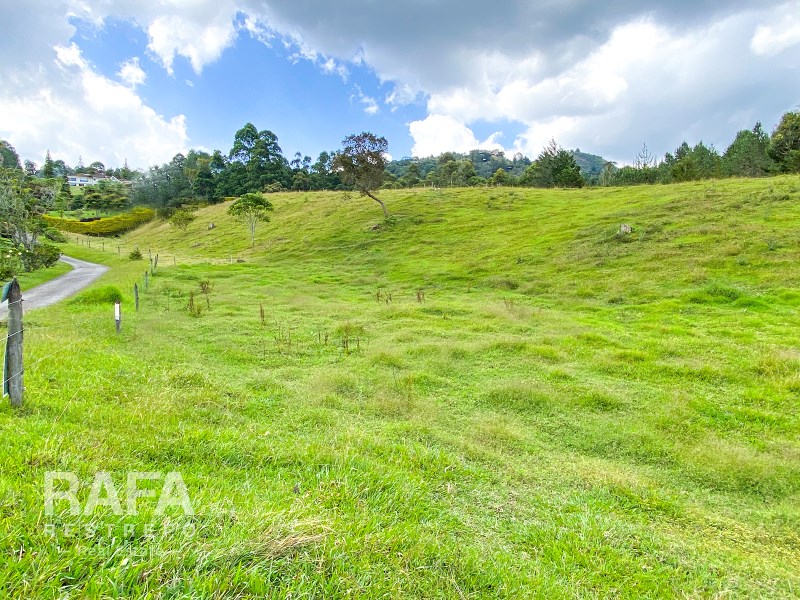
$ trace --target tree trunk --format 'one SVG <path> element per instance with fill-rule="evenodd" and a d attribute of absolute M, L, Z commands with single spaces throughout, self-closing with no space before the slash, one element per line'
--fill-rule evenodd
<path fill-rule="evenodd" d="M 384 215 L 384 216 L 387 220 L 389 218 L 389 214 L 384 202 L 367 190 L 364 190 L 364 193 L 378 203 L 379 203 L 383 211 Z"/>

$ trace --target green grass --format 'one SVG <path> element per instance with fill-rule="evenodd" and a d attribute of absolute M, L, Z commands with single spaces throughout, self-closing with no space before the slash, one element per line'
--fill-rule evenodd
<path fill-rule="evenodd" d="M 375 202 L 334 193 L 273 195 L 273 222 L 260 227 L 252 251 L 245 227 L 225 215 L 226 205 L 203 209 L 185 234 L 164 223 L 149 224 L 118 243 L 64 246 L 67 254 L 112 265 L 86 298 L 26 314 L 26 403 L 22 409 L 0 408 L 4 452 L 0 454 L 0 595 L 15 597 L 516 597 L 794 597 L 800 593 L 800 316 L 800 177 L 645 187 L 558 191 L 509 189 L 405 190 L 382 194 L 395 219 L 383 225 Z M 197 515 L 172 514 L 173 522 L 195 528 L 162 535 L 150 499 L 139 516 L 115 516 L 106 509 L 77 519 L 61 503 L 55 541 L 44 528 L 43 480 L 45 471 L 75 471 L 87 487 L 97 471 L 109 471 L 122 491 L 128 471 L 181 472 Z M 134 536 L 63 536 L 63 524 L 89 521 L 121 532 L 122 522 L 135 525 Z M 149 252 L 159 255 L 159 268 L 134 313 L 131 287 L 142 284 Z M 123 332 L 116 336 L 110 301 L 114 287 L 123 294 Z M 130 262 L 126 255 L 137 246 L 146 259 Z M 617 235 L 621 222 L 634 227 L 630 236 Z"/>

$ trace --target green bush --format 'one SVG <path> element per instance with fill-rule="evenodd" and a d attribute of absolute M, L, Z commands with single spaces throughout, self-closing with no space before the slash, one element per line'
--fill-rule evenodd
<path fill-rule="evenodd" d="M 20 252 L 14 244 L 9 240 L 4 238 L 0 238 L 0 280 L 9 280 L 23 270 L 23 266 L 20 257 Z"/>
<path fill-rule="evenodd" d="M 58 243 L 66 243 L 67 239 L 65 235 L 60 231 L 52 227 L 49 227 L 44 231 L 43 236 L 49 240 Z"/>
<path fill-rule="evenodd" d="M 149 208 L 137 207 L 128 212 L 90 222 L 84 222 L 47 215 L 43 217 L 50 226 L 60 230 L 73 233 L 97 236 L 112 236 L 122 234 L 154 219 L 155 211 Z"/>
<path fill-rule="evenodd" d="M 144 257 L 138 247 L 136 249 L 131 252 L 130 251 L 129 258 L 131 260 L 140 260 Z"/>
<path fill-rule="evenodd" d="M 57 247 L 50 244 L 39 244 L 32 251 L 24 250 L 21 254 L 21 259 L 25 271 L 31 271 L 52 266 L 57 262 L 61 255 L 61 250 Z"/>

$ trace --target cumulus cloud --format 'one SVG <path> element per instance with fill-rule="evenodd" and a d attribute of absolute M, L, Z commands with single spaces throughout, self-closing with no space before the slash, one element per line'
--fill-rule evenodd
<path fill-rule="evenodd" d="M 464 152 L 475 149 L 502 150 L 502 146 L 496 141 L 499 133 L 494 133 L 486 140 L 482 142 L 478 140 L 471 129 L 455 118 L 445 115 L 435 114 L 429 116 L 422 120 L 414 121 L 409 124 L 410 132 L 414 140 L 412 151 L 413 155 L 422 157 L 440 154 L 447 151 Z"/>
<path fill-rule="evenodd" d="M 754 53 L 760 56 L 770 57 L 779 54 L 789 48 L 800 44 L 800 5 L 788 4 L 771 13 L 767 21 L 757 27 L 751 41 L 751 48 Z"/>
<path fill-rule="evenodd" d="M 443 0 L 434 3 L 418 0 L 402 3 L 377 3 L 349 0 L 321 5 L 311 0 L 268 0 L 258 3 L 271 27 L 330 57 L 371 66 L 381 79 L 394 85 L 385 102 L 393 108 L 425 98 L 429 116 L 450 117 L 447 123 L 436 117 L 421 128 L 418 121 L 410 131 L 417 149 L 429 150 L 428 132 L 438 126 L 449 132 L 459 132 L 454 141 L 470 140 L 468 126 L 479 120 L 505 120 L 522 124 L 525 130 L 513 147 L 534 156 L 551 136 L 566 146 L 585 148 L 624 161 L 646 141 L 660 152 L 671 150 L 684 139 L 721 143 L 731 140 L 737 128 L 751 127 L 757 118 L 768 122 L 794 106 L 800 93 L 798 53 L 785 51 L 798 43 L 799 2 L 684 0 L 633 4 L 625 0 L 556 2 L 510 1 L 500 10 L 487 10 L 479 0 Z"/>
<path fill-rule="evenodd" d="M 138 56 L 122 63 L 118 72 L 118 77 L 129 86 L 132 87 L 143 84 L 146 79 L 146 74 L 140 66 Z"/>
<path fill-rule="evenodd" d="M 775 122 L 782 112 L 795 106 L 800 96 L 800 54 L 794 51 L 800 42 L 800 0 L 658 0 L 636 4 L 627 0 L 552 2 L 508 1 L 500 10 L 488 10 L 480 0 L 409 0 L 403 3 L 356 0 L 322 3 L 312 0 L 218 0 L 206 2 L 186 0 L 35 0 L 5 10 L 0 46 L 4 56 L 25 57 L 17 64 L 0 66 L 4 85 L 0 91 L 0 134 L 13 131 L 7 107 L 31 99 L 31 106 L 46 106 L 42 98 L 65 98 L 88 105 L 86 84 L 96 72 L 70 45 L 74 31 L 66 17 L 70 15 L 101 25 L 110 17 L 133 21 L 147 34 L 149 54 L 170 73 L 179 57 L 188 61 L 198 76 L 245 32 L 268 46 L 278 42 L 292 49 L 295 60 L 310 60 L 323 72 L 348 78 L 350 67 L 368 67 L 389 87 L 382 100 L 393 112 L 410 103 L 425 105 L 427 116 L 408 125 L 416 153 L 466 149 L 469 144 L 498 146 L 496 139 L 477 140 L 471 128 L 477 121 L 513 122 L 521 132 L 512 147 L 534 157 L 551 136 L 567 147 L 577 146 L 623 162 L 645 142 L 659 154 L 672 149 L 684 139 L 722 144 L 731 140 L 736 129 L 751 127 L 756 120 Z M 138 63 L 121 66 L 118 78 L 127 85 L 108 83 L 107 95 L 119 94 L 131 115 L 122 115 L 122 122 L 139 122 L 142 136 L 169 137 L 166 149 L 187 137 L 178 117 L 163 118 L 136 98 L 135 87 L 145 85 L 146 75 Z M 379 101 L 359 90 L 354 96 L 368 114 L 380 112 Z M 75 73 L 47 80 L 57 62 Z M 63 48 L 57 60 L 53 46 Z"/>
<path fill-rule="evenodd" d="M 40 0 L 32 4 L 14 5 L 4 11 L 2 50 L 9 56 L 20 56 L 21 60 L 4 62 L 0 68 L 0 136 L 11 141 L 23 156 L 41 160 L 49 148 L 51 154 L 74 164 L 81 155 L 88 161 L 99 160 L 107 164 L 120 165 L 127 159 L 130 164 L 143 166 L 168 159 L 187 145 L 186 121 L 182 115 L 164 117 L 147 105 L 135 91 L 134 86 L 143 82 L 144 74 L 137 61 L 130 61 L 122 66 L 118 75 L 124 83 L 104 77 L 84 58 L 78 45 L 70 41 L 75 32 L 66 19 L 66 14 L 75 14 L 75 8 L 66 1 L 57 5 L 65 16 L 62 22 L 53 17 L 50 3 Z"/>

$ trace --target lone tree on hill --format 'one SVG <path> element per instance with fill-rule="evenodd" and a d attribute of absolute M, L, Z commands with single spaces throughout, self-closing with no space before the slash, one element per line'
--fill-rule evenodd
<path fill-rule="evenodd" d="M 251 237 L 251 247 L 254 247 L 255 239 L 255 235 L 257 224 L 261 222 L 269 222 L 268 212 L 273 210 L 273 206 L 263 195 L 256 193 L 246 193 L 237 199 L 228 209 L 228 213 L 237 217 L 245 223 L 249 229 Z"/>
<path fill-rule="evenodd" d="M 359 134 L 354 134 L 347 137 L 342 142 L 343 148 L 335 157 L 333 163 L 334 170 L 340 171 L 343 182 L 351 185 L 362 195 L 368 196 L 374 200 L 381 206 L 385 218 L 389 218 L 389 213 L 383 201 L 378 198 L 373 192 L 379 189 L 384 180 L 388 142 L 384 137 L 379 137 L 369 132 L 363 132 Z"/>

